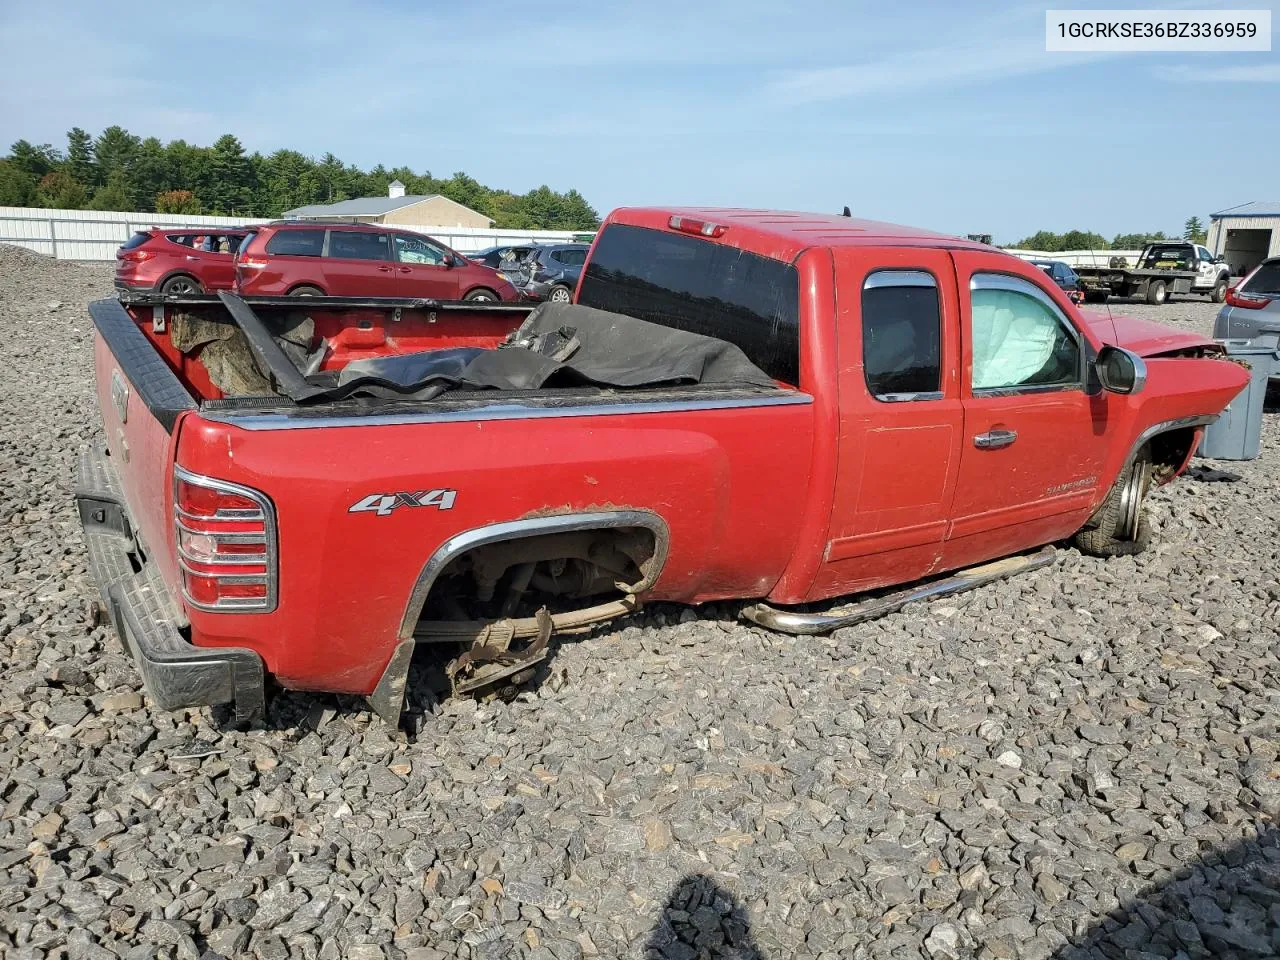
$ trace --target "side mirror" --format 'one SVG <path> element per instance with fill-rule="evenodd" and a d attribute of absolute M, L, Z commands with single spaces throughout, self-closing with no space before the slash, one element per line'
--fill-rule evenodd
<path fill-rule="evenodd" d="M 456 258 L 453 254 L 448 254 L 443 257 L 442 264 L 448 269 L 453 269 L 457 264 Z"/>
<path fill-rule="evenodd" d="M 1147 368 L 1142 358 L 1132 351 L 1120 347 L 1108 345 L 1102 348 L 1095 363 L 1095 368 L 1102 387 L 1109 392 L 1124 395 L 1137 394 L 1144 388 L 1147 377 Z"/>

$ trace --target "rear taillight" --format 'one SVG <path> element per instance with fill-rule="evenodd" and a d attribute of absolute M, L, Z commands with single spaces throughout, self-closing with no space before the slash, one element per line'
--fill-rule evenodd
<path fill-rule="evenodd" d="M 135 249 L 121 252 L 117 254 L 119 260 L 137 263 L 143 262 L 152 259 L 156 256 L 155 252 L 141 249 Z"/>
<path fill-rule="evenodd" d="M 1237 288 L 1229 288 L 1226 293 L 1225 302 L 1231 306 L 1247 309 L 1263 309 L 1271 302 L 1271 297 L 1264 295 L 1249 294 L 1240 292 Z"/>
<path fill-rule="evenodd" d="M 275 609 L 278 576 L 275 510 L 266 495 L 252 488 L 193 474 L 176 467 L 174 487 L 174 530 L 184 596 L 195 608 L 223 612 L 265 612 Z"/>
<path fill-rule="evenodd" d="M 236 259 L 235 264 L 237 268 L 250 269 L 263 269 L 267 267 L 269 263 L 268 259 L 264 257 L 252 256 L 241 256 Z"/>

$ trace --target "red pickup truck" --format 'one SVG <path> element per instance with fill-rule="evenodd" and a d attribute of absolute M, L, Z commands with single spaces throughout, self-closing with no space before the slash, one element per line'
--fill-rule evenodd
<path fill-rule="evenodd" d="M 445 650 L 455 691 L 517 683 L 530 676 L 553 634 L 579 632 L 650 601 L 750 600 L 743 615 L 774 629 L 817 633 L 934 593 L 963 588 L 1044 561 L 1045 553 L 996 561 L 1069 538 L 1098 555 L 1135 553 L 1148 542 L 1143 494 L 1184 470 L 1202 430 L 1245 385 L 1247 374 L 1209 340 L 1146 321 L 1086 317 L 1036 267 L 984 245 L 883 223 L 808 214 L 712 209 L 618 209 L 594 241 L 574 304 L 514 305 L 385 300 L 207 297 L 93 305 L 97 386 L 106 446 L 84 454 L 75 490 L 93 567 L 111 620 L 138 663 L 152 699 L 164 709 L 234 701 L 241 720 L 261 714 L 267 677 L 288 688 L 363 694 L 384 718 L 397 719 L 414 649 Z M 815 613 L 803 605 L 961 570 L 959 574 L 849 608 Z"/>

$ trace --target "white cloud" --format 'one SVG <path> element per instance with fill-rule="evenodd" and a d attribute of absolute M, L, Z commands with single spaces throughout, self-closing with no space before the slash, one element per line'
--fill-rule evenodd
<path fill-rule="evenodd" d="M 1280 63 L 1270 62 L 1217 67 L 1192 67 L 1186 66 L 1157 68 L 1155 72 L 1159 78 L 1179 82 L 1265 83 L 1280 83 Z"/>
<path fill-rule="evenodd" d="M 1071 67 L 1110 56 L 1098 53 L 1050 53 L 1045 50 L 1043 33 L 1031 28 L 1019 11 L 985 25 L 984 29 L 929 48 L 871 58 L 861 63 L 822 68 L 784 71 L 766 85 L 770 97 L 782 103 L 807 103 L 946 87 L 1011 78 Z"/>

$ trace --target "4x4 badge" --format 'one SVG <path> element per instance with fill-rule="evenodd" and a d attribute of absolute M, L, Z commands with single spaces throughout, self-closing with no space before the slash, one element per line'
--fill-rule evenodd
<path fill-rule="evenodd" d="M 434 489 L 411 492 L 400 492 L 389 494 L 371 494 L 360 500 L 349 508 L 349 513 L 364 512 L 372 512 L 379 516 L 387 516 L 400 507 L 434 507 L 440 510 L 453 509 L 457 491 L 452 489 Z"/>

